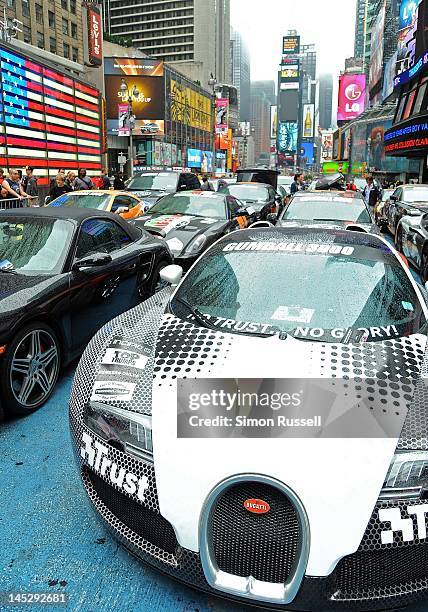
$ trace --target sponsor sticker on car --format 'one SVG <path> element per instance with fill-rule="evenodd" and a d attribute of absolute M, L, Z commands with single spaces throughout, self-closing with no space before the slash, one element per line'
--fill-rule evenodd
<path fill-rule="evenodd" d="M 94 382 L 94 384 L 90 401 L 104 401 L 106 402 L 114 400 L 119 401 L 129 401 L 132 399 L 134 391 L 135 391 L 136 383 L 126 382 L 111 380 L 98 380 Z"/>

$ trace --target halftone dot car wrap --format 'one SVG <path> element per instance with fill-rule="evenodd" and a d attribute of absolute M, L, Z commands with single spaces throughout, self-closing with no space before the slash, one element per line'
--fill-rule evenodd
<path fill-rule="evenodd" d="M 410 405 L 404 425 L 397 447 L 398 450 L 428 450 L 428 387 L 427 383 L 428 377 L 428 345 L 427 345 L 420 372 L 420 380 L 417 381 L 413 399 Z"/>

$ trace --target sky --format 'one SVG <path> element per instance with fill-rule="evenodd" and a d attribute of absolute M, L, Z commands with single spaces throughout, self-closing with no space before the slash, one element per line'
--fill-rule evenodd
<path fill-rule="evenodd" d="M 326 72 L 336 76 L 344 69 L 344 59 L 353 56 L 354 46 L 355 18 L 356 0 L 230 0 L 231 8 L 231 25 L 242 34 L 249 47 L 251 59 L 251 80 L 277 79 L 277 71 L 281 56 L 282 37 L 290 29 L 296 29 L 301 36 L 301 43 L 306 44 L 315 43 L 317 54 L 317 68 L 318 74 Z"/>

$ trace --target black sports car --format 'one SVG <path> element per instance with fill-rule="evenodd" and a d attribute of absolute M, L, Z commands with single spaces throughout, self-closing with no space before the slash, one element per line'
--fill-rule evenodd
<path fill-rule="evenodd" d="M 195 191 L 167 195 L 149 209 L 146 215 L 135 220 L 135 224 L 154 234 L 164 237 L 174 257 L 174 261 L 187 269 L 198 258 L 201 253 L 222 236 L 232 231 L 247 227 L 253 219 L 253 210 L 248 208 L 234 197 L 225 193 L 217 193 L 209 191 Z"/>
<path fill-rule="evenodd" d="M 282 204 L 283 199 L 272 185 L 254 182 L 238 182 L 227 187 L 222 187 L 219 192 L 233 196 L 253 209 L 254 213 L 254 221 L 262 220 L 266 220 L 268 214 L 276 212 L 277 206 Z"/>
<path fill-rule="evenodd" d="M 428 283 L 428 206 L 423 209 L 412 208 L 408 207 L 407 214 L 399 221 L 396 233 L 395 241 L 398 251 L 404 254 L 407 259 L 412 262 L 418 270 L 424 283 Z"/>
<path fill-rule="evenodd" d="M 359 193 L 351 191 L 300 191 L 294 195 L 278 218 L 277 225 L 282 227 L 305 226 L 309 225 L 351 230 L 378 234 L 379 230 L 366 203 Z"/>
<path fill-rule="evenodd" d="M 0 412 L 26 414 L 40 407 L 52 393 L 61 368 L 80 354 L 96 331 L 115 316 L 119 315 L 154 293 L 158 283 L 160 270 L 173 260 L 166 244 L 111 213 L 75 208 L 41 208 L 37 209 L 18 209 L 0 213 Z"/>
<path fill-rule="evenodd" d="M 397 188 L 385 203 L 383 209 L 379 224 L 389 230 L 391 234 L 395 237 L 398 225 L 402 217 L 408 214 L 414 214 L 415 209 L 424 212 L 428 211 L 428 185 L 402 185 Z"/>
<path fill-rule="evenodd" d="M 143 200 L 146 211 L 163 196 L 177 192 L 200 189 L 201 185 L 199 179 L 195 174 L 188 172 L 160 171 L 158 172 L 145 172 L 137 174 L 128 181 L 126 185 L 126 190 L 132 192 Z"/>

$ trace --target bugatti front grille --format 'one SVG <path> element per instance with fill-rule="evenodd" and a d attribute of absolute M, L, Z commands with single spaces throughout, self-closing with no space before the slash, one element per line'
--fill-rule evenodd
<path fill-rule="evenodd" d="M 383 597 L 391 597 L 419 590 L 428 588 L 428 544 L 419 544 L 414 546 L 368 551 L 360 551 L 346 557 L 340 562 L 331 578 L 332 583 L 330 587 L 335 599 L 341 600 L 360 599 L 375 599 Z"/>
<path fill-rule="evenodd" d="M 108 509 L 127 527 L 133 532 L 167 553 L 174 554 L 178 545 L 174 531 L 170 523 L 163 518 L 160 514 L 140 504 L 111 486 L 95 473 L 87 468 L 86 473 L 94 490 L 99 498 Z"/>
<path fill-rule="evenodd" d="M 212 516 L 212 542 L 215 559 L 220 570 L 241 577 L 251 576 L 258 580 L 273 583 L 286 583 L 296 562 L 300 547 L 300 528 L 296 510 L 288 498 L 279 490 L 269 485 L 258 482 L 245 482 L 231 486 L 217 500 Z M 264 500 L 270 507 L 269 511 L 263 514 L 256 514 L 249 511 L 244 507 L 244 502 L 250 499 Z"/>

